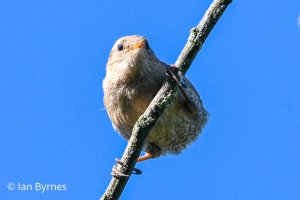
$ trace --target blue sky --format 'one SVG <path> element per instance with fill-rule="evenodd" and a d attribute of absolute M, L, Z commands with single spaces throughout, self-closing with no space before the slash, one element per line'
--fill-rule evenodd
<path fill-rule="evenodd" d="M 37 1 L 21 1 L 12 0 L 0 2 L 0 111 L 0 199 L 10 200 L 21 199 L 99 199 L 110 180 L 110 172 L 116 157 L 121 157 L 127 143 L 113 129 L 104 108 L 103 101 L 102 81 L 105 75 L 105 66 L 111 48 L 116 39 L 125 35 L 139 34 L 147 37 L 153 50 L 160 59 L 168 63 L 174 63 L 185 43 L 189 33 L 189 29 L 196 25 L 211 2 L 202 0 L 180 1 L 146 1 L 142 0 L 116 1 Z M 167 156 L 141 163 L 136 166 L 144 172 L 142 176 L 132 176 L 123 194 L 121 199 L 230 199 L 300 199 L 300 193 L 300 91 L 300 2 L 288 0 L 283 3 L 253 0 L 255 1 L 234 1 L 227 10 L 207 40 L 187 74 L 200 93 L 205 106 L 211 115 L 208 123 L 201 137 L 179 156 Z M 10 182 L 29 185 L 42 184 L 66 184 L 66 191 L 30 191 L 8 190 L 7 186 Z"/>

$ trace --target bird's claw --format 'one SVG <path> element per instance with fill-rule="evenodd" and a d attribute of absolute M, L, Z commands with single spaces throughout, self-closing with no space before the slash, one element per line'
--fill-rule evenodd
<path fill-rule="evenodd" d="M 133 168 L 132 173 L 133 174 L 139 175 L 142 174 L 142 171 L 136 168 Z M 128 166 L 118 159 L 116 159 L 117 164 L 119 164 L 124 167 L 128 167 Z"/>
<path fill-rule="evenodd" d="M 117 168 L 117 164 L 121 165 L 121 166 L 125 168 L 128 167 L 127 165 L 118 159 L 116 157 L 116 164 L 117 162 L 116 166 L 115 164 L 112 169 L 111 175 L 118 178 L 121 177 L 128 177 L 130 176 L 119 172 L 119 170 Z M 142 171 L 136 168 L 133 168 L 132 173 L 133 174 L 138 175 L 142 174 Z"/>
<path fill-rule="evenodd" d="M 119 172 L 117 168 L 117 165 L 114 165 L 112 169 L 111 175 L 117 178 L 124 177 L 128 177 L 130 176 Z"/>

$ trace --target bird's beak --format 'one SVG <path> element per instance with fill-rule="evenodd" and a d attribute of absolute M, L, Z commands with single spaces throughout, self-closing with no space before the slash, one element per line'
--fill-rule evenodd
<path fill-rule="evenodd" d="M 138 42 L 133 45 L 133 49 L 144 48 L 145 46 L 145 42 L 143 41 L 139 41 L 141 42 Z"/>

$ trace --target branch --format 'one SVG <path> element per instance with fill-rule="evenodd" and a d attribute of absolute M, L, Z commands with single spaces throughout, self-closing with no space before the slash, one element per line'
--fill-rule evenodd
<path fill-rule="evenodd" d="M 119 173 L 131 175 L 132 171 L 141 152 L 144 142 L 164 110 L 172 101 L 174 99 L 177 92 L 177 85 L 172 82 L 167 80 L 152 101 L 142 116 L 140 116 L 133 129 L 132 134 L 121 160 L 121 161 L 127 167 L 118 166 Z M 186 73 L 200 49 L 201 49 L 204 42 L 215 25 L 227 7 L 233 0 L 214 0 L 200 22 L 196 27 L 192 28 L 187 43 L 179 56 L 175 64 L 183 73 Z M 118 200 L 129 178 L 130 177 L 112 177 L 111 181 L 100 200 Z"/>

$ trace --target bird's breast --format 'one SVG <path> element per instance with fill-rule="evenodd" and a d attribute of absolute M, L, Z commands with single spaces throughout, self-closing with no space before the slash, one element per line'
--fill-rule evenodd
<path fill-rule="evenodd" d="M 144 112 L 147 108 L 155 94 L 147 93 L 142 93 L 136 88 L 129 87 L 125 85 L 121 87 L 112 87 L 106 91 L 105 90 L 104 97 L 105 105 L 109 116 L 112 122 L 115 126 L 118 132 L 120 132 L 126 139 L 130 136 L 132 128 L 137 120 Z"/>

